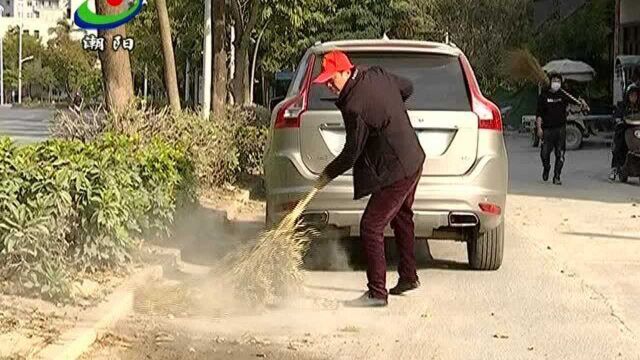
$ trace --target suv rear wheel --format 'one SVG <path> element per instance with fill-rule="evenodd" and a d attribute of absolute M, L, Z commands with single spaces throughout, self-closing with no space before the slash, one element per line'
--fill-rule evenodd
<path fill-rule="evenodd" d="M 469 263 L 470 267 L 475 270 L 480 270 L 491 271 L 499 269 L 502 263 L 504 244 L 504 222 L 496 228 L 481 234 L 476 231 L 472 233 L 467 241 L 467 247 Z"/>

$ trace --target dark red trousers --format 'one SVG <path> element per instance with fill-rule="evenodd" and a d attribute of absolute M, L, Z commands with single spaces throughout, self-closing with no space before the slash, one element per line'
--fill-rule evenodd
<path fill-rule="evenodd" d="M 368 287 L 371 295 L 376 298 L 386 299 L 388 295 L 386 287 L 386 265 L 384 235 L 384 229 L 390 224 L 393 230 L 399 255 L 399 264 L 398 269 L 401 280 L 414 281 L 418 280 L 415 257 L 415 230 L 412 207 L 418 182 L 422 173 L 421 169 L 416 175 L 401 180 L 376 192 L 371 196 L 360 223 L 360 233 L 367 261 L 367 271 Z"/>

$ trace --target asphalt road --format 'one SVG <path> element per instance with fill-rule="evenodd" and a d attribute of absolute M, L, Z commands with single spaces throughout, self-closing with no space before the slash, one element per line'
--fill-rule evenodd
<path fill-rule="evenodd" d="M 6 107 L 0 107 L 0 136 L 9 136 L 19 142 L 31 142 L 45 140 L 49 135 L 48 124 L 53 116 L 53 111 L 46 109 L 17 109 Z"/>
<path fill-rule="evenodd" d="M 132 340 L 128 346 L 97 344 L 87 358 L 207 358 L 218 349 L 229 352 L 225 358 L 240 359 L 267 356 L 260 342 L 239 342 L 221 345 L 220 338 L 241 339 L 249 335 L 269 341 L 269 356 L 276 358 L 367 359 L 640 359 L 640 309 L 640 184 L 613 184 L 606 181 L 609 157 L 607 145 L 595 143 L 580 151 L 568 153 L 563 187 L 541 182 L 538 150 L 529 147 L 525 138 L 510 136 L 508 140 L 511 186 L 507 209 L 506 246 L 503 267 L 497 272 L 477 272 L 467 270 L 465 244 L 432 241 L 431 250 L 440 263 L 420 269 L 421 288 L 404 296 L 391 298 L 389 306 L 383 309 L 350 309 L 339 306 L 337 302 L 358 297 L 365 288 L 365 275 L 363 271 L 307 272 L 307 296 L 284 307 L 259 314 L 219 314 L 209 317 L 135 315 L 119 325 L 115 332 Z M 174 343 L 158 345 L 152 341 L 160 330 L 176 335 Z M 224 291 L 212 291 L 207 298 L 225 310 Z M 393 286 L 398 276 L 390 269 L 387 283 Z"/>

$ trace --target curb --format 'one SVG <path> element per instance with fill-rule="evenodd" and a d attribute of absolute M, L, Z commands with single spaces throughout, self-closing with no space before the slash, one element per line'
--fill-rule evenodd
<path fill-rule="evenodd" d="M 163 273 L 162 266 L 149 266 L 135 274 L 108 296 L 106 301 L 91 310 L 71 329 L 65 332 L 53 343 L 47 346 L 35 355 L 34 359 L 49 360 L 76 360 L 91 347 L 98 337 L 99 332 L 114 325 L 133 311 L 134 297 L 134 290 L 138 287 L 161 278 Z"/>
<path fill-rule="evenodd" d="M 167 257 L 171 267 L 180 273 L 185 275 L 200 276 L 208 275 L 212 270 L 212 268 L 208 266 L 193 264 L 182 260 L 181 250 L 177 248 L 172 248 L 153 245 L 149 247 L 155 255 L 159 255 Z"/>

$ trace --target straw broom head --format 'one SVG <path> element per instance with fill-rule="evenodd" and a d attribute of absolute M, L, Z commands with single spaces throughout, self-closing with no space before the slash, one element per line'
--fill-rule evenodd
<path fill-rule="evenodd" d="M 250 248 L 246 248 L 230 256 L 226 262 L 229 266 L 228 277 L 234 286 L 237 295 L 253 305 L 262 305 L 273 304 L 301 290 L 303 281 L 302 265 L 304 256 L 311 238 L 317 234 L 312 230 L 303 227 L 300 217 L 308 204 L 318 191 L 314 189 L 283 219 L 277 227 L 261 234 L 255 245 Z"/>
<path fill-rule="evenodd" d="M 515 80 L 532 82 L 536 84 L 548 85 L 549 81 L 547 75 L 538 61 L 531 53 L 531 52 L 525 49 L 520 49 L 509 52 L 507 59 L 507 69 L 509 73 Z"/>

